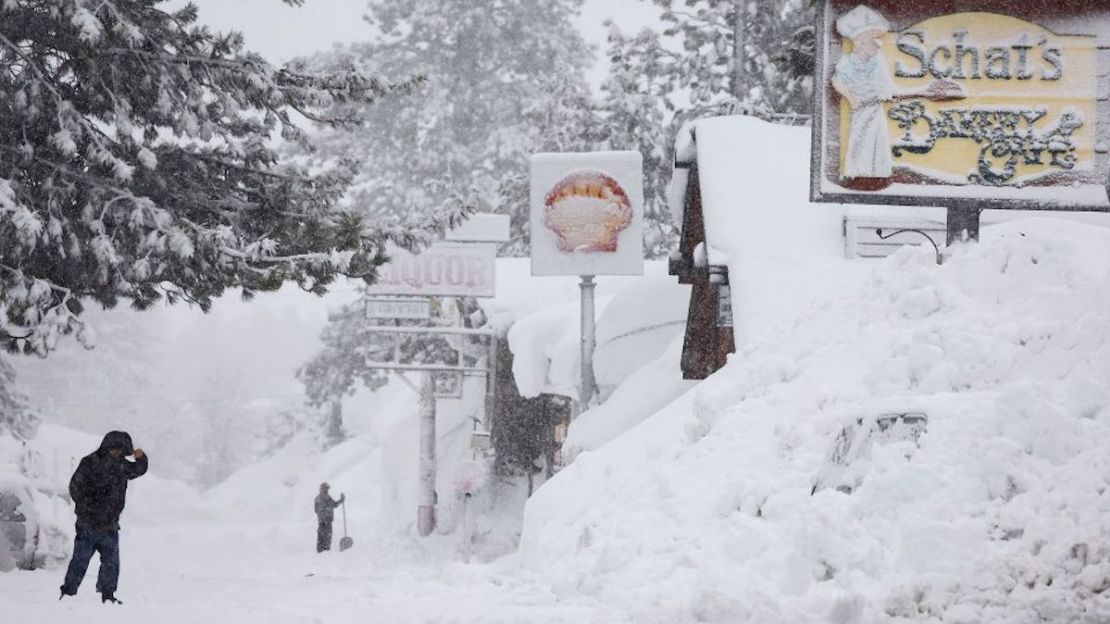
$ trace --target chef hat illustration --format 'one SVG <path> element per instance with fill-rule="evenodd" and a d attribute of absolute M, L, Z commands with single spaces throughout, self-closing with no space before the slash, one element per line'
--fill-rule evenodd
<path fill-rule="evenodd" d="M 836 27 L 840 35 L 849 39 L 853 39 L 867 32 L 877 30 L 885 32 L 890 31 L 890 25 L 887 19 L 873 9 L 863 5 L 859 5 L 836 19 Z"/>

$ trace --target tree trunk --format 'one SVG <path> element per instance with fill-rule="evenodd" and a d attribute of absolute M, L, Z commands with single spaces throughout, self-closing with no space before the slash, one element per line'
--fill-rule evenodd
<path fill-rule="evenodd" d="M 329 445 L 333 446 L 342 441 L 345 437 L 342 420 L 342 401 L 337 399 L 332 402 L 327 425 L 326 433 Z"/>
<path fill-rule="evenodd" d="M 730 87 L 730 93 L 738 101 L 742 103 L 746 100 L 746 90 L 744 86 L 744 68 L 746 57 L 744 43 L 744 38 L 746 18 L 746 0 L 733 0 L 732 30 L 733 40 L 733 46 L 732 71 Z"/>

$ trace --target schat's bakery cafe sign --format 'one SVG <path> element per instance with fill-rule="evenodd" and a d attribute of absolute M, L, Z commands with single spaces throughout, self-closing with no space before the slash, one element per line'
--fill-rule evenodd
<path fill-rule="evenodd" d="M 926 0 L 871 2 L 826 0 L 819 15 L 812 193 L 814 201 L 927 205 L 975 204 L 979 206 L 1073 210 L 1110 210 L 1110 0 L 948 2 Z"/>

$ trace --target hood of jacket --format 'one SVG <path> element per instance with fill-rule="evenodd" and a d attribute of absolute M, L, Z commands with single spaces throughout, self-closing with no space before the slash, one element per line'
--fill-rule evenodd
<path fill-rule="evenodd" d="M 97 452 L 99 454 L 106 454 L 113 449 L 120 449 L 123 456 L 128 456 L 133 454 L 133 450 L 132 439 L 128 433 L 121 431 L 110 431 L 104 438 Z"/>

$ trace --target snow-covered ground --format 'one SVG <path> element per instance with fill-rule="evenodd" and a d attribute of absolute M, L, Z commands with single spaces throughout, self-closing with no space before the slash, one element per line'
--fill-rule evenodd
<path fill-rule="evenodd" d="M 308 517 L 303 523 L 286 523 L 186 519 L 152 526 L 130 523 L 121 532 L 122 570 L 118 595 L 124 602 L 123 606 L 101 605 L 94 590 L 96 558 L 78 596 L 60 603 L 56 598 L 64 569 L 11 573 L 0 576 L 0 619 L 7 623 L 117 622 L 126 620 L 167 623 L 235 622 L 239 624 L 407 622 L 625 622 L 621 607 L 589 599 L 560 601 L 538 577 L 502 564 L 465 564 L 444 544 L 390 536 L 368 536 L 352 526 L 355 546 L 349 551 L 314 554 L 315 527 Z"/>
<path fill-rule="evenodd" d="M 66 559 L 48 561 L 46 569 L 0 574 L 0 621 L 5 623 L 110 622 L 133 618 L 154 622 L 327 623 L 340 622 L 622 622 L 622 610 L 587 597 L 561 601 L 539 575 L 522 572 L 512 558 L 487 560 L 514 548 L 523 499 L 514 498 L 512 484 L 501 484 L 502 505 L 515 527 L 501 527 L 487 500 L 475 500 L 468 516 L 468 533 L 479 535 L 470 564 L 465 561 L 462 522 L 449 523 L 454 509 L 448 494 L 459 454 L 448 453 L 456 437 L 448 428 L 441 437 L 443 532 L 419 540 L 412 530 L 416 506 L 403 491 L 416 488 L 415 467 L 391 465 L 392 457 L 404 455 L 398 444 L 382 444 L 378 431 L 368 430 L 324 453 L 309 443 L 295 442 L 267 460 L 242 469 L 219 486 L 202 494 L 153 472 L 131 483 L 121 525 L 121 606 L 101 605 L 95 592 L 96 556 L 76 599 L 56 600 Z M 349 508 L 346 521 L 356 546 L 345 552 L 315 553 L 315 520 L 311 505 L 317 483 L 331 481 L 334 495 L 347 494 Z M 46 424 L 33 443 L 41 457 L 81 457 L 98 445 L 97 437 Z M 65 551 L 72 543 L 73 510 L 64 500 L 48 497 L 39 504 L 41 523 L 60 528 Z M 403 392 L 396 392 L 377 407 L 402 409 Z M 403 415 L 382 422 L 385 431 L 402 427 L 412 417 Z M 334 547 L 344 532 L 343 514 L 337 512 Z M 498 532 L 512 533 L 508 546 Z M 39 485 L 54 487 L 48 475 Z"/>
<path fill-rule="evenodd" d="M 426 540 L 414 537 L 416 473 L 415 394 L 402 383 L 346 402 L 344 419 L 352 438 L 324 453 L 304 438 L 201 494 L 158 471 L 171 448 L 148 447 L 155 470 L 133 484 L 123 522 L 122 608 L 100 606 L 93 590 L 96 561 L 77 599 L 57 602 L 61 568 L 0 574 L 0 622 L 108 621 L 134 617 L 160 622 L 721 622 L 869 624 L 875 622 L 1110 623 L 1110 232 L 1103 219 L 1023 218 L 985 228 L 980 244 L 958 247 L 944 266 L 936 266 L 931 249 L 904 249 L 882 261 L 843 260 L 837 207 L 809 205 L 803 177 L 806 130 L 713 120 L 699 150 L 727 152 L 741 128 L 783 152 L 761 164 L 777 188 L 751 194 L 753 208 L 736 212 L 711 249 L 729 263 L 738 324 L 738 349 L 725 368 L 703 382 L 682 381 L 678 366 L 683 300 L 660 262 L 648 263 L 647 276 L 598 279 L 599 377 L 611 385 L 603 403 L 578 416 L 564 450 L 573 461 L 525 502 L 520 487 L 480 474 L 468 445 L 475 403 L 442 401 L 439 414 L 439 530 Z M 575 278 L 532 279 L 524 260 L 501 260 L 497 299 L 485 306 L 493 325 L 509 329 L 517 380 L 523 393 L 577 392 L 577 286 Z M 310 502 L 322 479 L 348 495 L 353 550 L 316 556 Z M 49 490 L 62 488 L 74 458 L 95 448 L 98 438 L 46 424 L 35 441 Z M 924 414 L 927 421 L 917 437 L 880 431 L 890 414 Z M 73 528 L 69 507 L 47 499 L 41 519 Z M 317 299 L 312 313 L 290 308 L 283 323 L 320 324 L 325 317 Z M 463 509 L 459 481 L 477 479 L 490 485 Z M 794 236 L 772 241 L 765 233 L 790 229 Z"/>
<path fill-rule="evenodd" d="M 319 457 L 300 453 L 243 471 L 222 487 L 199 496 L 157 479 L 135 481 L 124 520 L 121 608 L 97 604 L 91 574 L 76 600 L 56 601 L 61 568 L 0 575 L 4 622 L 112 621 L 133 616 L 154 621 L 321 622 L 1006 622 L 1110 622 L 1110 390 L 1110 230 L 1046 218 L 1006 223 L 938 268 L 927 251 L 907 249 L 872 265 L 866 279 L 749 340 L 725 368 L 624 434 L 581 454 L 528 501 L 520 552 L 488 562 L 462 563 L 460 531 L 413 538 L 411 510 L 374 493 L 391 480 L 380 443 L 369 431 Z M 355 549 L 318 556 L 312 551 L 313 525 L 307 502 L 312 482 L 327 478 L 350 495 Z M 845 462 L 832 461 L 841 431 L 866 430 L 881 414 L 923 412 L 929 420 L 918 441 L 859 435 Z M 663 376 L 657 364 L 632 377 L 612 396 L 646 390 Z"/>

